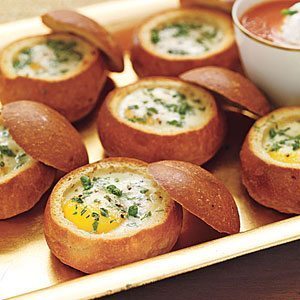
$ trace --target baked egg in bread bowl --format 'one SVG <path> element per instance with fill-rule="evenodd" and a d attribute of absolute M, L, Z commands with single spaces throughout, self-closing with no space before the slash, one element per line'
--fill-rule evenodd
<path fill-rule="evenodd" d="M 250 130 L 244 143 L 240 154 L 241 160 L 243 182 L 251 197 L 256 201 L 263 205 L 274 209 L 284 213 L 296 214 L 300 214 L 300 107 L 288 107 L 278 109 L 265 116 L 257 121 Z"/>
<path fill-rule="evenodd" d="M 86 150 L 82 142 L 79 134 L 65 118 L 55 111 L 44 105 L 39 103 L 28 101 L 17 101 L 3 106 L 0 121 L 0 219 L 5 219 L 16 215 L 28 210 L 34 206 L 45 192 L 50 188 L 55 178 L 56 170 L 64 172 L 68 172 L 88 162 Z"/>
<path fill-rule="evenodd" d="M 146 163 L 135 160 L 123 158 L 116 158 L 101 161 L 78 169 L 72 172 L 58 182 L 49 198 L 45 213 L 45 234 L 47 242 L 53 254 L 64 263 L 86 273 L 92 273 L 158 255 L 170 251 L 175 244 L 180 233 L 182 220 L 182 211 L 180 205 L 176 204 L 163 188 L 156 183 L 150 174 Z"/>
<path fill-rule="evenodd" d="M 217 8 L 227 12 L 230 13 L 232 9 L 233 3 L 234 5 L 235 0 L 180 0 L 181 5 L 184 7 L 196 6 L 207 7 Z"/>
<path fill-rule="evenodd" d="M 239 217 L 235 203 L 231 195 L 219 181 L 206 171 L 195 165 L 188 163 L 171 161 L 148 164 L 138 160 L 126 158 L 109 158 L 80 168 L 70 173 L 60 180 L 53 190 L 46 207 L 45 214 L 45 237 L 51 251 L 62 262 L 86 273 L 93 273 L 148 258 L 165 253 L 171 250 L 175 244 L 181 231 L 182 219 L 182 208 L 176 201 L 203 219 L 212 226 L 223 232 L 234 233 L 239 232 Z"/>
<path fill-rule="evenodd" d="M 190 9 L 175 9 L 163 12 L 150 18 L 137 29 L 133 38 L 133 45 L 131 51 L 131 58 L 133 66 L 139 76 L 151 76 L 155 75 L 170 76 L 176 76 L 185 71 L 198 67 L 209 65 L 216 65 L 226 67 L 231 67 L 236 59 L 237 54 L 232 24 L 230 17 L 224 13 L 219 11 L 204 8 Z"/>
<path fill-rule="evenodd" d="M 118 71 L 123 70 L 123 59 L 122 54 L 117 45 L 106 30 L 91 19 L 72 11 L 54 11 L 43 16 L 42 21 L 54 31 L 49 34 L 29 37 L 12 42 L 1 51 L 0 58 L 0 96 L 3 104 L 24 99 L 30 99 L 34 101 L 41 102 L 55 109 L 65 116 L 72 122 L 79 120 L 88 114 L 94 107 L 107 77 L 107 69 Z"/>
<path fill-rule="evenodd" d="M 149 77 L 140 80 L 133 84 L 113 90 L 105 100 L 100 110 L 98 121 L 98 130 L 101 142 L 108 156 L 122 156 L 135 158 L 150 162 L 168 159 L 187 161 L 198 164 L 202 164 L 210 159 L 218 150 L 222 144 L 226 133 L 226 124 L 223 113 L 218 107 L 213 96 L 202 88 L 175 78 L 159 77 Z"/>

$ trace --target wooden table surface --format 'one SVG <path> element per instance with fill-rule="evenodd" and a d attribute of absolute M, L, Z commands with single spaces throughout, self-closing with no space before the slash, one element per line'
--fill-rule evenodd
<path fill-rule="evenodd" d="M 109 300 L 131 300 L 135 299 L 150 300 L 154 299 L 158 300 L 165 299 L 177 300 L 181 299 L 188 300 L 216 299 L 237 300 L 241 299 L 246 300 L 286 300 L 284 299 L 293 300 L 300 299 L 300 241 L 279 246 L 235 259 L 182 275 L 110 296 L 102 299 Z"/>

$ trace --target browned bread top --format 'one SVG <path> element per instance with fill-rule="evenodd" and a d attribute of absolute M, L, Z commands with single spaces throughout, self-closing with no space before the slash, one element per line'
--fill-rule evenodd
<path fill-rule="evenodd" d="M 79 134 L 73 126 L 59 113 L 43 104 L 35 102 L 23 100 L 4 105 L 2 113 L 4 125 L 8 128 L 10 133 L 16 142 L 33 158 L 50 166 L 65 172 L 68 172 L 87 163 L 88 159 L 87 152 Z"/>
<path fill-rule="evenodd" d="M 104 55 L 104 57 L 109 69 L 112 71 L 119 72 L 123 71 L 124 65 L 122 52 L 119 46 L 110 33 L 106 29 L 96 22 L 85 16 L 78 13 L 74 11 L 68 10 L 57 10 L 46 13 L 42 16 L 42 20 L 44 24 L 53 30 L 57 32 L 68 32 L 80 36 L 84 38 L 97 47 Z"/>
<path fill-rule="evenodd" d="M 234 200 L 230 193 L 225 186 L 210 173 L 198 166 L 187 162 L 171 161 L 161 161 L 149 165 L 149 171 L 158 183 L 166 189 L 174 200 L 182 205 L 187 210 L 201 219 L 217 231 L 230 234 L 239 232 L 240 228 L 239 214 Z"/>
<path fill-rule="evenodd" d="M 207 67 L 197 68 L 186 72 L 180 75 L 181 79 L 200 85 L 223 96 L 234 105 L 237 105 L 256 114 L 261 116 L 264 115 L 270 111 L 270 105 L 266 98 L 258 88 L 249 80 L 240 74 L 238 73 L 224 68 L 211 66 Z"/>

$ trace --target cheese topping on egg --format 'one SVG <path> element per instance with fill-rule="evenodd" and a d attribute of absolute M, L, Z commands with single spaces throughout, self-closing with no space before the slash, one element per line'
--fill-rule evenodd
<path fill-rule="evenodd" d="M 291 122 L 279 124 L 275 123 L 269 130 L 264 142 L 264 148 L 272 158 L 278 161 L 288 163 L 300 163 L 300 120 Z"/>
<path fill-rule="evenodd" d="M 300 1 L 292 6 L 288 9 L 287 9 L 282 12 L 286 15 L 282 26 L 282 36 L 285 42 L 287 42 L 294 45 L 300 46 Z"/>
<path fill-rule="evenodd" d="M 114 230 L 123 230 L 127 227 L 140 227 L 151 218 L 155 218 L 156 214 L 161 214 L 164 210 L 163 198 L 158 191 L 154 183 L 149 179 L 139 174 L 130 171 L 122 173 L 123 172 L 112 172 L 114 171 L 92 177 L 82 176 L 77 184 L 71 187 L 65 194 L 65 200 L 62 207 L 65 218 L 72 222 L 78 228 L 91 233 L 105 234 Z"/>
<path fill-rule="evenodd" d="M 188 92 L 169 88 L 158 87 L 156 88 L 141 88 L 134 91 L 123 98 L 119 108 L 119 115 L 129 124 L 134 127 L 141 127 L 153 131 L 167 133 L 176 133 L 184 131 L 188 129 L 196 129 L 203 121 L 206 118 L 209 107 L 205 102 L 194 94 L 192 90 Z"/>
<path fill-rule="evenodd" d="M 0 125 L 0 176 L 4 176 L 8 174 L 12 171 L 20 168 L 28 162 L 30 158 L 24 151 L 12 138 L 8 130 L 2 125 Z"/>
<path fill-rule="evenodd" d="M 76 37 L 67 35 L 52 35 L 33 40 L 35 41 L 30 45 L 30 39 L 28 39 L 28 44 L 23 46 L 13 55 L 11 63 L 14 71 L 17 75 L 22 76 L 36 78 L 51 78 L 60 77 L 73 71 L 79 68 L 85 64 L 87 59 L 87 55 L 93 48 L 84 41 Z"/>
<path fill-rule="evenodd" d="M 164 54 L 176 56 L 198 56 L 211 50 L 222 41 L 224 36 L 221 30 L 213 25 L 197 22 L 179 21 L 169 24 L 160 26 L 151 30 L 151 44 L 155 47 L 155 51 Z"/>

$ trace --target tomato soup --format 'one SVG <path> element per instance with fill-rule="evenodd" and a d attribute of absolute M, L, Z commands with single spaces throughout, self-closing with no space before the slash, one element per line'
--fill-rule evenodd
<path fill-rule="evenodd" d="M 279 45 L 288 46 L 294 48 L 300 48 L 300 1 L 280 0 L 274 0 L 272 1 L 268 1 L 257 5 L 249 9 L 241 18 L 241 24 L 248 30 L 255 35 Z"/>

